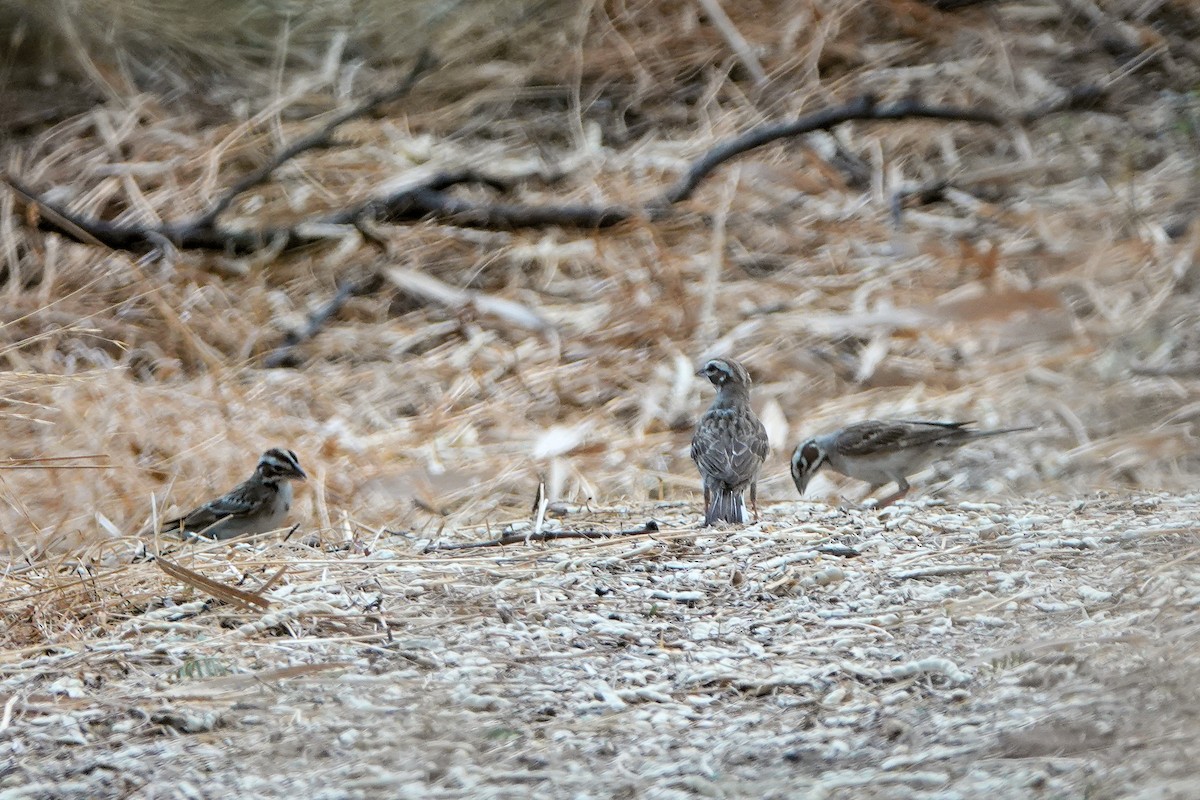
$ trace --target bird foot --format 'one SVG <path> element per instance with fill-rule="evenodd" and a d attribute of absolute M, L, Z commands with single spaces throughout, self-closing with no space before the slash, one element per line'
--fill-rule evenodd
<path fill-rule="evenodd" d="M 900 491 L 879 499 L 867 506 L 876 511 L 880 511 L 892 505 L 906 496 L 907 491 Z"/>

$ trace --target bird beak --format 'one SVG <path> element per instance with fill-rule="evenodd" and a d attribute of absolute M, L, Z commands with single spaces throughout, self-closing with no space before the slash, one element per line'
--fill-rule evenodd
<path fill-rule="evenodd" d="M 699 369 L 701 370 L 698 370 L 693 374 L 697 377 L 704 377 L 705 373 L 704 369 Z"/>
<path fill-rule="evenodd" d="M 307 476 L 303 469 L 297 468 L 297 472 L 296 476 L 299 480 L 303 481 L 307 479 Z"/>
<path fill-rule="evenodd" d="M 801 473 L 794 465 L 791 471 L 791 476 L 799 493 L 802 498 L 804 494 L 811 477 L 811 473 Z"/>

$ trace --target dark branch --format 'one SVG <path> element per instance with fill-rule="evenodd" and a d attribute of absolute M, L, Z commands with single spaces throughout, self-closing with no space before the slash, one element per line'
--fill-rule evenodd
<path fill-rule="evenodd" d="M 927 3 L 942 11 L 952 11 L 976 5 L 991 4 L 1000 0 L 923 0 Z"/>
<path fill-rule="evenodd" d="M 967 121 L 995 125 L 1003 125 L 1004 119 L 994 113 L 970 108 L 926 106 L 916 101 L 908 100 L 881 106 L 872 97 L 863 97 L 841 106 L 808 114 L 790 122 L 765 125 L 751 130 L 710 150 L 696 162 L 678 182 L 652 205 L 659 208 L 673 205 L 689 198 L 700 183 L 719 166 L 744 153 L 781 139 L 791 138 L 819 130 L 826 130 L 852 120 L 890 120 L 906 118 L 924 118 Z"/>
<path fill-rule="evenodd" d="M 418 220 L 430 215 L 436 204 L 420 201 L 428 192 L 437 195 L 454 186 L 466 184 L 479 184 L 499 193 L 508 192 L 511 187 L 506 181 L 480 174 L 471 169 L 438 172 L 418 184 L 400 189 L 390 195 L 380 198 L 374 198 L 318 219 L 320 223 L 337 225 L 356 224 L 364 218 L 379 221 Z"/>
<path fill-rule="evenodd" d="M 492 203 L 477 203 L 452 196 L 446 193 L 422 188 L 405 192 L 375 205 L 379 221 L 393 222 L 431 218 L 457 226 L 496 230 L 558 226 L 581 228 L 607 228 L 634 217 L 632 210 L 614 206 L 606 207 L 574 205 L 550 206 Z"/>
<path fill-rule="evenodd" d="M 4 174 L 1 178 L 28 202 L 39 207 L 39 227 L 62 235 L 74 241 L 86 244 L 100 244 L 114 250 L 139 252 L 153 249 L 164 238 L 180 250 L 212 250 L 234 255 L 251 254 L 273 245 L 284 251 L 327 240 L 328 235 L 308 230 L 304 223 L 293 226 L 240 231 L 214 227 L 199 227 L 189 222 L 152 226 L 87 219 L 43 199 L 19 180 Z M 386 217 L 390 205 L 405 208 L 406 198 L 423 196 L 462 183 L 478 183 L 501 191 L 508 187 L 496 179 L 465 170 L 436 174 L 420 185 L 402 190 L 394 195 L 357 204 L 341 211 L 309 221 L 318 225 L 353 225 L 364 215 Z M 397 219 L 417 219 L 436 215 L 438 204 L 410 202 L 408 215 L 396 214 Z"/>
<path fill-rule="evenodd" d="M 472 549 L 519 544 L 537 541 L 550 541 L 572 539 L 585 539 L 590 540 L 605 539 L 660 532 L 658 522 L 651 520 L 640 528 L 621 531 L 601 531 L 593 530 L 571 531 L 545 531 L 538 533 L 511 533 L 495 539 L 475 542 L 448 544 L 432 544 L 426 547 L 425 552 Z"/>
<path fill-rule="evenodd" d="M 307 151 L 332 146 L 332 137 L 336 130 L 346 123 L 373 113 L 377 108 L 407 96 L 418 82 L 436 63 L 429 50 L 423 50 L 409 73 L 399 86 L 370 95 L 359 103 L 336 114 L 322 127 L 288 145 L 258 169 L 240 179 L 221 196 L 209 210 L 192 221 L 189 226 L 197 229 L 212 228 L 220 215 L 226 211 L 238 197 L 247 191 L 267 181 L 278 168 L 291 159 Z"/>
<path fill-rule="evenodd" d="M 1062 97 L 1048 101 L 1018 116 L 1016 121 L 1022 124 L 1026 124 L 1047 116 L 1068 111 L 1092 110 L 1100 107 L 1108 96 L 1103 87 L 1092 85 L 1084 85 L 1073 89 Z"/>
<path fill-rule="evenodd" d="M 615 206 L 599 207 L 578 205 L 536 206 L 521 204 L 481 203 L 451 196 L 445 191 L 457 185 L 472 184 L 485 186 L 499 193 L 511 190 L 510 183 L 468 170 L 438 173 L 418 185 L 401 189 L 388 196 L 371 200 L 361 205 L 324 218 L 322 222 L 336 224 L 348 224 L 365 217 L 381 222 L 396 222 L 432 219 L 463 227 L 474 227 L 495 230 L 557 226 L 591 228 L 609 227 L 632 218 L 636 214 L 633 210 Z"/>
<path fill-rule="evenodd" d="M 370 287 L 379 285 L 380 281 L 373 276 L 365 280 L 356 282 L 348 281 L 341 284 L 333 297 L 309 316 L 306 325 L 299 331 L 290 332 L 286 335 L 283 343 L 264 357 L 264 366 L 271 368 L 296 366 L 300 363 L 296 351 L 299 346 L 316 336 L 330 319 L 337 315 L 350 298 L 368 291 Z"/>
<path fill-rule="evenodd" d="M 359 225 L 365 219 L 393 222 L 432 219 L 459 226 L 493 229 L 541 228 L 553 226 L 594 229 L 613 226 L 645 213 L 652 218 L 661 215 L 671 206 L 690 198 L 699 184 L 724 163 L 764 145 L 857 120 L 892 120 L 915 118 L 960 121 L 998 126 L 1010 123 L 1025 123 L 1062 111 L 1093 107 L 1105 96 L 1100 88 L 1084 87 L 1061 98 L 1012 117 L 977 108 L 926 105 L 912 99 L 881 105 L 868 96 L 838 107 L 807 114 L 791 122 L 761 126 L 711 149 L 670 189 L 641 211 L 624 206 L 540 205 L 478 202 L 450 195 L 446 190 L 461 184 L 477 184 L 502 193 L 510 188 L 506 183 L 467 170 L 439 173 L 421 184 L 292 226 L 235 232 L 216 227 L 214 220 L 238 194 L 267 179 L 275 168 L 304 149 L 320 145 L 338 125 L 408 91 L 428 66 L 419 61 L 405 84 L 391 92 L 376 96 L 332 119 L 324 128 L 284 149 L 272 162 L 234 185 L 211 210 L 197 220 L 152 227 L 85 219 L 47 202 L 10 175 L 2 178 L 30 203 L 42 207 L 38 226 L 80 242 L 104 245 L 117 250 L 149 250 L 165 238 L 180 249 L 210 249 L 237 255 L 251 253 L 273 244 L 283 252 L 329 238 L 324 234 L 310 229 L 309 224 Z"/>
<path fill-rule="evenodd" d="M 300 233 L 298 228 L 270 228 L 252 231 L 231 231 L 212 228 L 198 229 L 191 226 L 170 223 L 158 226 L 118 223 L 84 218 L 42 198 L 18 179 L 6 174 L 0 178 L 28 202 L 37 207 L 39 228 L 57 233 L 79 243 L 105 246 L 114 250 L 138 252 L 151 250 L 165 239 L 180 249 L 218 250 L 236 255 L 252 253 L 277 242 L 283 236 L 282 249 L 293 249 L 324 238 Z"/>

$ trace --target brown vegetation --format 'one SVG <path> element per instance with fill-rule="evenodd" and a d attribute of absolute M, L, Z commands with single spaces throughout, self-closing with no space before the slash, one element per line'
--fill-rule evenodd
<path fill-rule="evenodd" d="M 551 499 L 578 503 L 694 496 L 695 480 L 686 458 L 687 423 L 705 396 L 686 368 L 711 350 L 736 352 L 751 364 L 776 447 L 768 498 L 791 495 L 782 462 L 799 434 L 870 413 L 981 418 L 985 423 L 1042 425 L 1000 468 L 954 478 L 990 495 L 1186 485 L 1193 471 L 1190 382 L 1170 373 L 1186 348 L 1193 237 L 1186 218 L 1194 139 L 1187 97 L 1165 94 L 1194 70 L 1164 40 L 1134 69 L 1117 65 L 1096 40 L 1066 38 L 1049 53 L 1039 35 L 1083 21 L 1069 15 L 1033 23 L 1022 5 L 946 15 L 916 3 L 738 8 L 733 22 L 770 80 L 757 86 L 720 31 L 691 2 L 597 9 L 574 47 L 546 34 L 541 60 L 496 62 L 437 55 L 452 65 L 427 77 L 386 116 L 345 125 L 332 148 L 304 153 L 236 202 L 225 218 L 230 227 L 267 227 L 317 215 L 463 164 L 516 183 L 509 195 L 528 203 L 638 204 L 660 194 L 703 150 L 756 124 L 827 106 L 867 90 L 888 101 L 912 96 L 1013 114 L 1093 84 L 1107 92 L 1102 107 L 1001 129 L 938 120 L 856 124 L 763 148 L 717 171 L 676 214 L 599 233 L 548 229 L 484 232 L 433 223 L 328 230 L 328 242 L 293 253 L 237 257 L 186 251 L 151 261 L 38 233 L 14 215 L 4 222 L 10 413 L 3 422 L 13 458 L 103 454 L 102 467 L 6 472 L 4 532 L 26 552 L 95 536 L 97 513 L 126 531 L 148 519 L 153 501 L 185 504 L 237 481 L 266 444 L 294 446 L 317 475 L 297 518 L 319 528 L 344 515 L 351 528 L 452 529 L 466 519 L 499 522 L 523 515 L 541 475 L 551 481 Z M 10 146 L 9 172 L 79 214 L 122 222 L 178 221 L 204 212 L 242 173 L 321 123 L 294 119 L 296 106 L 330 86 L 385 85 L 407 69 L 374 68 L 349 85 L 296 71 L 291 90 L 252 97 L 263 110 L 240 117 L 171 105 L 152 95 L 127 95 Z M 299 369 L 263 369 L 262 360 L 344 284 L 370 275 L 421 275 L 507 304 L 432 300 L 409 280 L 373 282 L 295 354 Z M 1166 86 L 1150 114 L 1138 84 Z"/>

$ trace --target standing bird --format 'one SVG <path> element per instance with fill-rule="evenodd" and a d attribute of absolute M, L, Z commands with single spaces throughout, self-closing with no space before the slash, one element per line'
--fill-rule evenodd
<path fill-rule="evenodd" d="M 821 467 L 827 464 L 836 472 L 872 484 L 872 491 L 893 480 L 897 485 L 897 491 L 879 501 L 875 507 L 883 508 L 904 497 L 911 488 L 906 477 L 921 470 L 934 460 L 969 442 L 1006 433 L 1033 430 L 1028 427 L 980 431 L 966 428 L 972 422 L 886 421 L 870 420 L 851 425 L 838 431 L 809 439 L 796 448 L 791 458 L 791 472 L 794 483 L 802 496 L 811 479 Z"/>
<path fill-rule="evenodd" d="M 163 531 L 178 531 L 185 535 L 196 534 L 220 540 L 275 530 L 281 527 L 290 509 L 293 495 L 291 480 L 306 480 L 306 475 L 293 451 L 280 448 L 272 448 L 263 453 L 252 476 L 226 494 L 162 525 Z"/>
<path fill-rule="evenodd" d="M 757 479 L 769 449 L 767 431 L 752 409 L 749 401 L 750 375 L 740 363 L 730 359 L 717 358 L 708 361 L 695 375 L 707 378 L 717 389 L 716 398 L 697 424 L 691 447 L 691 457 L 696 463 L 702 478 L 705 503 L 705 527 L 719 521 L 740 524 L 745 522 L 742 494 L 749 488 L 751 506 L 757 521 Z"/>

